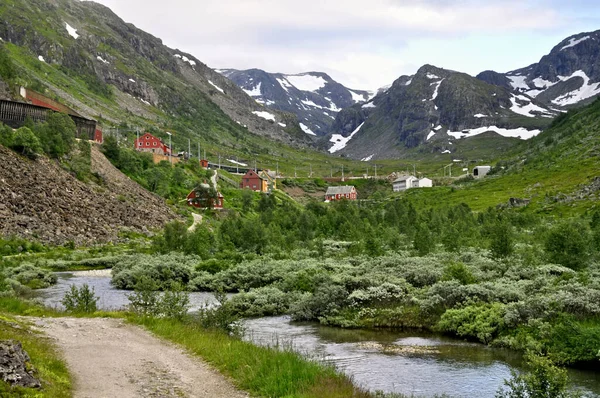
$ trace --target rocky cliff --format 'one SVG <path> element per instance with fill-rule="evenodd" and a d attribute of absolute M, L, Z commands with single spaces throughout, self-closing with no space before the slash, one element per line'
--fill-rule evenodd
<path fill-rule="evenodd" d="M 457 140 L 477 136 L 490 131 L 499 136 L 520 138 L 524 139 L 536 135 L 558 113 L 538 103 L 528 95 L 513 93 L 507 88 L 485 82 L 463 73 L 447 70 L 430 65 L 424 65 L 412 76 L 403 76 L 396 80 L 390 88 L 380 93 L 367 103 L 355 105 L 340 112 L 332 125 L 327 142 L 321 142 L 332 153 L 339 153 L 353 158 L 366 160 L 403 157 L 409 152 L 418 149 L 422 152 L 437 153 L 454 153 Z"/>
<path fill-rule="evenodd" d="M 40 158 L 36 161 L 21 157 L 0 145 L 0 235 L 17 235 L 47 243 L 60 244 L 71 241 L 81 244 L 90 244 L 117 241 L 120 230 L 128 230 L 147 234 L 153 229 L 159 228 L 177 217 L 166 205 L 163 199 L 150 193 L 116 169 L 96 147 L 92 151 L 92 171 L 99 174 L 104 184 L 99 185 L 83 183 L 48 158 Z"/>

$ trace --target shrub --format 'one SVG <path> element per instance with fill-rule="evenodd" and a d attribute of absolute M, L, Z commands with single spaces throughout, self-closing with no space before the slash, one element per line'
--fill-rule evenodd
<path fill-rule="evenodd" d="M 553 227 L 549 232 L 545 242 L 545 249 L 548 255 L 550 261 L 574 269 L 582 268 L 587 262 L 590 252 L 590 233 L 585 225 L 573 222 L 566 222 Z"/>
<path fill-rule="evenodd" d="M 234 313 L 246 317 L 256 317 L 278 315 L 283 314 L 287 312 L 291 300 L 288 294 L 274 287 L 263 287 L 261 288 L 253 289 L 248 292 L 243 292 L 231 298 L 227 304 Z"/>
<path fill-rule="evenodd" d="M 519 374 L 515 370 L 511 370 L 511 379 L 504 382 L 508 390 L 500 388 L 496 394 L 496 398 L 572 398 L 581 397 L 580 392 L 571 392 L 567 390 L 568 386 L 568 378 L 566 370 L 559 368 L 550 361 L 547 357 L 537 356 L 530 353 L 525 357 L 530 369 L 529 373 Z"/>
<path fill-rule="evenodd" d="M 453 333 L 459 336 L 475 338 L 484 343 L 489 343 L 499 332 L 504 326 L 504 305 L 497 303 L 492 304 L 476 305 L 469 305 L 463 308 L 447 310 L 442 316 L 438 324 L 438 328 L 443 331 Z"/>
<path fill-rule="evenodd" d="M 42 152 L 42 148 L 41 144 L 39 140 L 33 132 L 27 127 L 21 127 L 14 132 L 12 139 L 11 145 L 10 145 L 12 149 L 30 158 L 35 158 L 38 154 Z"/>
<path fill-rule="evenodd" d="M 26 286 L 33 289 L 37 289 L 49 287 L 57 282 L 57 277 L 49 271 L 37 267 L 32 264 L 25 263 L 17 267 L 8 270 L 8 277 L 13 279 Z"/>
<path fill-rule="evenodd" d="M 61 302 L 65 307 L 68 312 L 77 313 L 92 313 L 97 311 L 97 302 L 99 298 L 95 295 L 94 288 L 90 289 L 87 284 L 83 284 L 79 289 L 75 285 L 71 285 L 69 292 L 66 293 Z"/>

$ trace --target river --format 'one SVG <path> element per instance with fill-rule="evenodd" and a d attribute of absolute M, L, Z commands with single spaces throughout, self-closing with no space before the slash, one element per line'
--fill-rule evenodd
<path fill-rule="evenodd" d="M 311 358 L 333 364 L 336 368 L 352 377 L 356 383 L 372 391 L 394 392 L 425 397 L 447 394 L 453 397 L 482 398 L 493 397 L 505 379 L 510 378 L 511 369 L 521 370 L 522 359 L 519 354 L 509 350 L 497 349 L 429 333 L 403 332 L 384 330 L 350 330 L 323 326 L 316 323 L 304 323 L 291 322 L 287 316 L 252 319 L 245 321 L 245 339 L 260 345 L 277 345 L 283 348 L 292 348 Z M 98 306 L 103 309 L 121 309 L 127 306 L 129 292 L 112 288 L 110 284 L 110 273 L 105 271 L 60 273 L 57 285 L 39 291 L 39 295 L 48 306 L 61 308 L 60 301 L 72 284 L 80 286 L 85 283 L 92 287 L 99 298 Z M 569 369 L 569 375 L 575 388 L 581 389 L 586 397 L 600 398 L 600 376 L 598 372 L 575 370 Z M 211 293 L 190 293 L 191 311 L 216 302 Z"/>

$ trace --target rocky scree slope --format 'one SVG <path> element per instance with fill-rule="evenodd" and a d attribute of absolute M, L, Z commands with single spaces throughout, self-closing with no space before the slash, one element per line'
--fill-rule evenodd
<path fill-rule="evenodd" d="M 104 181 L 104 185 L 87 184 L 80 181 L 49 159 L 42 157 L 34 161 L 20 156 L 0 145 L 0 158 L 2 162 L 0 169 L 0 234 L 5 236 L 16 235 L 58 245 L 72 240 L 78 244 L 117 241 L 119 232 L 124 229 L 147 234 L 151 228 L 159 228 L 176 217 L 166 205 L 163 199 L 147 191 L 116 169 L 96 147 L 92 148 L 92 172 L 98 173 Z"/>
<path fill-rule="evenodd" d="M 428 153 L 454 153 L 456 142 L 491 131 L 502 136 L 526 139 L 538 134 L 557 113 L 526 94 L 513 93 L 509 89 L 482 81 L 464 73 L 447 70 L 426 64 L 413 76 L 402 76 L 393 83 L 391 87 L 366 103 L 354 105 L 340 112 L 331 127 L 329 136 L 320 143 L 331 152 L 367 161 L 373 159 L 405 157 L 407 153 L 417 151 Z"/>
<path fill-rule="evenodd" d="M 217 70 L 236 84 L 258 103 L 263 105 L 270 109 L 296 114 L 304 132 L 310 136 L 321 136 L 327 133 L 336 115 L 341 109 L 349 107 L 357 103 L 366 101 L 375 94 L 362 90 L 352 90 L 335 81 L 327 74 L 320 72 L 310 72 L 298 74 L 269 73 L 259 69 L 242 70 L 228 69 Z"/>
<path fill-rule="evenodd" d="M 485 71 L 477 76 L 480 80 L 508 89 L 515 93 L 528 95 L 540 103 L 552 108 L 561 109 L 588 104 L 600 94 L 600 30 L 594 32 L 580 33 L 569 37 L 563 40 L 538 62 L 529 66 L 506 73 L 500 73 L 492 71 Z"/>
<path fill-rule="evenodd" d="M 189 54 L 165 46 L 161 40 L 125 22 L 106 7 L 96 3 L 71 0 L 8 0 L 0 4 L 0 36 L 14 55 L 19 67 L 20 84 L 33 84 L 38 90 L 41 85 L 49 96 L 57 96 L 86 116 L 119 123 L 125 118 L 141 118 L 147 123 L 168 126 L 177 133 L 173 140 L 187 143 L 187 138 L 198 138 L 221 145 L 232 145 L 235 140 L 251 135 L 277 140 L 291 145 L 304 146 L 309 142 L 295 121 L 294 115 L 273 111 L 271 121 L 257 115 L 263 108 L 234 84 Z"/>

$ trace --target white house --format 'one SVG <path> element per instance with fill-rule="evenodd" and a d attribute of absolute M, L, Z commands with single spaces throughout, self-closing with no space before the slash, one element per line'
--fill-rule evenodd
<path fill-rule="evenodd" d="M 491 166 L 476 166 L 473 170 L 473 174 L 474 178 L 482 178 L 490 172 L 491 168 Z"/>
<path fill-rule="evenodd" d="M 426 178 L 422 178 L 417 181 L 416 180 L 416 185 L 413 185 L 413 187 L 417 187 L 421 188 L 426 187 L 432 187 L 432 180 L 428 178 L 424 177 Z"/>
<path fill-rule="evenodd" d="M 396 180 L 394 180 L 392 184 L 393 186 L 393 191 L 396 192 L 403 191 L 414 187 L 414 183 L 418 181 L 416 177 L 408 175 L 398 177 Z"/>
<path fill-rule="evenodd" d="M 400 176 L 400 177 L 393 181 L 392 186 L 393 184 L 393 191 L 396 192 L 403 191 L 412 188 L 432 187 L 432 180 L 428 178 L 423 178 L 419 179 L 413 176 L 408 175 Z"/>

